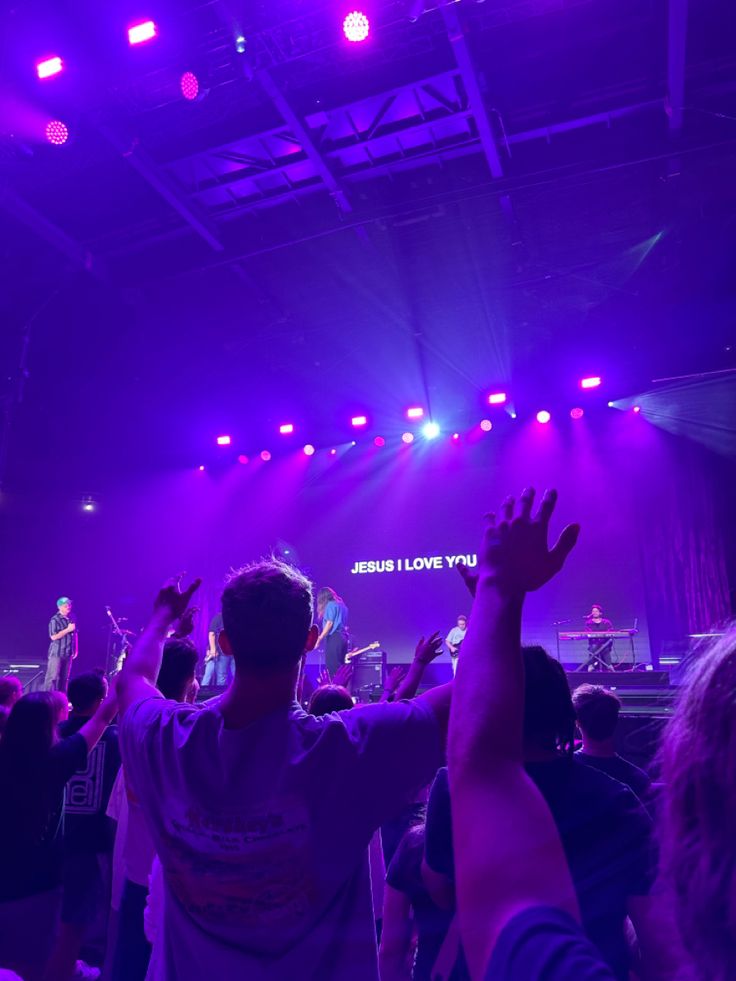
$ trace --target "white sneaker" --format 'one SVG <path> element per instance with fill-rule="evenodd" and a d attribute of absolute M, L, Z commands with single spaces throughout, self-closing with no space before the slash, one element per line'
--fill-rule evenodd
<path fill-rule="evenodd" d="M 101 969 L 89 965 L 81 959 L 76 961 L 74 977 L 76 979 L 82 979 L 82 981 L 97 981 L 101 975 Z"/>

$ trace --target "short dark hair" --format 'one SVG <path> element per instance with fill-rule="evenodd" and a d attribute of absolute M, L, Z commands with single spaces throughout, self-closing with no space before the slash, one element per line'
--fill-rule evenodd
<path fill-rule="evenodd" d="M 78 713 L 88 712 L 95 704 L 103 699 L 107 692 L 107 684 L 103 675 L 96 671 L 90 671 L 78 675 L 70 681 L 67 692 L 69 701 L 74 711 Z"/>
<path fill-rule="evenodd" d="M 172 638 L 165 642 L 163 652 L 162 663 L 157 679 L 157 687 L 166 698 L 176 701 L 184 701 L 189 687 L 195 676 L 198 659 L 198 654 L 194 644 L 187 638 L 177 639 Z"/>
<path fill-rule="evenodd" d="M 621 706 L 621 701 L 615 693 L 599 685 L 583 684 L 577 688 L 573 694 L 573 701 L 579 727 L 584 734 L 595 740 L 606 740 L 613 736 L 617 725 Z"/>
<path fill-rule="evenodd" d="M 0 678 L 0 706 L 7 706 L 12 707 L 12 703 L 19 697 L 18 693 L 22 694 L 22 684 L 16 676 L 12 675 L 8 675 Z"/>
<path fill-rule="evenodd" d="M 296 666 L 304 653 L 313 619 L 312 583 L 298 570 L 274 558 L 259 561 L 232 573 L 227 582 L 222 597 L 222 611 L 224 630 L 233 652 L 236 667 L 252 674 L 271 675 L 285 672 Z"/>
<path fill-rule="evenodd" d="M 575 713 L 566 674 L 561 664 L 552 658 L 542 646 L 522 646 L 525 671 L 524 737 L 533 739 L 550 749 L 558 749 L 572 754 L 575 732 Z"/>
<path fill-rule="evenodd" d="M 350 709 L 354 707 L 353 700 L 348 691 L 342 686 L 332 684 L 322 686 L 315 690 L 310 699 L 308 710 L 311 715 L 322 716 L 334 712 Z"/>

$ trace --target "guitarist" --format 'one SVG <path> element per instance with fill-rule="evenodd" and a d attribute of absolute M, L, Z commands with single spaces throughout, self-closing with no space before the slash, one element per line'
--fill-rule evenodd
<path fill-rule="evenodd" d="M 331 587 L 321 587 L 317 595 L 317 613 L 321 628 L 317 643 L 317 647 L 324 642 L 325 660 L 327 669 L 332 677 L 345 660 L 348 649 L 347 631 L 348 609 L 345 603 Z"/>
<path fill-rule="evenodd" d="M 226 687 L 233 675 L 233 657 L 224 653 L 219 644 L 219 636 L 223 628 L 222 612 L 217 612 L 210 622 L 208 634 L 208 648 L 205 658 L 205 668 L 202 683 L 203 687 L 214 684 L 218 687 Z"/>
<path fill-rule="evenodd" d="M 453 676 L 456 672 L 457 662 L 460 648 L 464 640 L 467 629 L 467 617 L 464 615 L 458 615 L 456 626 L 451 629 L 447 637 L 445 642 L 452 659 L 452 666 Z"/>

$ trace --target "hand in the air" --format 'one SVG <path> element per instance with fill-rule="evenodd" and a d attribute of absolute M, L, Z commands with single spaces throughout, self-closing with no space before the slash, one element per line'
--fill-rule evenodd
<path fill-rule="evenodd" d="M 194 620 L 195 616 L 199 611 L 199 607 L 188 607 L 181 616 L 178 623 L 173 636 L 178 639 L 182 639 L 188 637 L 194 631 Z"/>
<path fill-rule="evenodd" d="M 474 576 L 476 587 L 479 577 L 488 577 L 504 595 L 517 596 L 540 588 L 559 572 L 578 539 L 580 526 L 576 524 L 569 525 L 563 530 L 554 546 L 550 549 L 548 545 L 549 523 L 557 502 L 557 492 L 553 490 L 545 492 L 537 514 L 531 516 L 536 492 L 528 487 L 522 494 L 518 504 L 509 496 L 501 507 L 500 520 L 493 514 L 486 515 L 484 534 L 478 561 L 478 576 Z"/>
<path fill-rule="evenodd" d="M 182 593 L 181 588 L 182 574 L 168 580 L 163 586 L 159 592 L 154 603 L 154 613 L 160 615 L 165 621 L 169 625 L 184 616 L 192 596 L 201 584 L 201 579 L 195 579 L 189 587 Z"/>
<path fill-rule="evenodd" d="M 391 669 L 386 681 L 384 688 L 384 692 L 388 694 L 394 694 L 407 674 L 407 668 L 401 664 Z"/>
<path fill-rule="evenodd" d="M 354 669 L 354 665 L 351 661 L 340 665 L 333 678 L 333 683 L 343 687 L 347 687 L 352 679 Z"/>
<path fill-rule="evenodd" d="M 442 650 L 442 640 L 439 632 L 434 632 L 425 643 L 424 637 L 420 638 L 415 651 L 415 660 L 419 661 L 423 664 L 428 664 L 441 654 Z"/>
<path fill-rule="evenodd" d="M 329 671 L 325 666 L 319 670 L 318 675 L 318 687 L 326 686 L 331 684 L 332 682 L 331 676 Z"/>

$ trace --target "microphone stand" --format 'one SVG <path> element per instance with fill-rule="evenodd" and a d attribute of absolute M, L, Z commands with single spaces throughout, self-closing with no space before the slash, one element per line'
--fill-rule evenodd
<path fill-rule="evenodd" d="M 119 673 L 130 646 L 129 638 L 129 632 L 122 628 L 112 612 L 110 606 L 106 606 L 105 610 L 110 622 L 110 626 L 108 638 L 108 644 L 107 673 L 109 677 Z M 120 649 L 118 653 L 115 652 L 115 640 L 116 636 L 120 641 Z"/>

